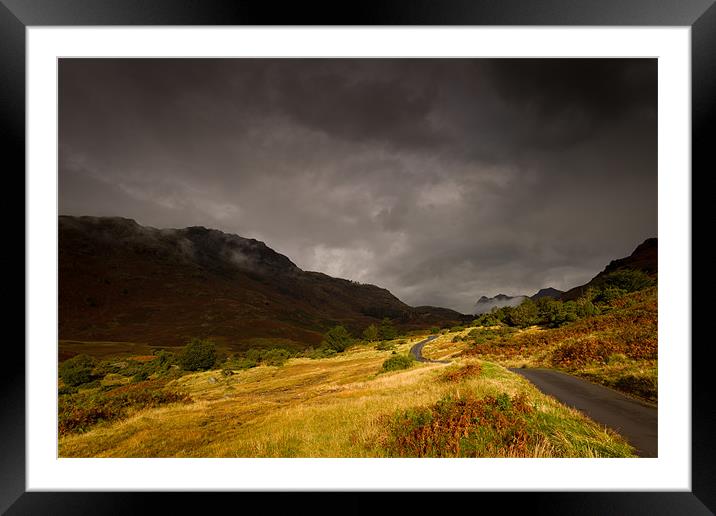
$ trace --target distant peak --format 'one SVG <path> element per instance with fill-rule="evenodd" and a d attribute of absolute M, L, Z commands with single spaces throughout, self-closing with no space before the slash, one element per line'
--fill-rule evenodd
<path fill-rule="evenodd" d="M 547 287 L 541 289 L 535 294 L 530 299 L 536 300 L 545 297 L 550 297 L 556 299 L 564 293 L 561 291 L 552 287 Z"/>

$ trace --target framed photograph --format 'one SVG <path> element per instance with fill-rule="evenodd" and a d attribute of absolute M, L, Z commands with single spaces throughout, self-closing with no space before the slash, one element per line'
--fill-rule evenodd
<path fill-rule="evenodd" d="M 355 512 L 369 511 L 378 492 L 463 492 L 517 503 L 543 513 L 711 513 L 715 506 L 708 373 L 713 351 L 693 338 L 692 321 L 704 320 L 705 305 L 692 300 L 692 221 L 704 220 L 693 209 L 692 194 L 713 163 L 708 134 L 714 123 L 716 9 L 711 2 L 545 2 L 537 9 L 524 3 L 396 3 L 358 8 L 350 15 L 329 9 L 180 2 L 143 6 L 67 1 L 1 4 L 4 133 L 17 168 L 25 170 L 25 350 L 8 349 L 8 360 L 26 366 L 4 374 L 1 509 L 9 514 L 135 512 L 160 492 L 310 492 L 317 496 L 348 491 Z M 316 499 L 281 494 L 288 504 L 315 507 Z M 205 502 L 180 498 L 183 509 Z"/>

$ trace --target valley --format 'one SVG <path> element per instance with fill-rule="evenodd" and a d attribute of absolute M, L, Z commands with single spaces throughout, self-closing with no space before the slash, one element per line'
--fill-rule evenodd
<path fill-rule="evenodd" d="M 60 457 L 629 457 L 655 455 L 656 426 L 618 435 L 619 419 L 601 418 L 599 410 L 580 412 L 567 397 L 553 397 L 539 390 L 541 371 L 554 371 L 588 387 L 614 393 L 613 398 L 644 405 L 655 425 L 658 367 L 656 238 L 645 241 L 628 257 L 613 261 L 587 284 L 564 291 L 545 287 L 532 296 L 499 296 L 490 310 L 469 315 L 434 306 L 409 307 L 386 289 L 303 270 L 261 242 L 200 227 L 164 230 L 140 226 L 127 218 L 60 217 L 60 298 L 58 412 Z M 646 441 L 633 440 L 636 434 L 652 436 Z"/>
<path fill-rule="evenodd" d="M 369 345 L 357 345 L 338 357 L 321 359 L 293 358 L 280 367 L 263 365 L 226 376 L 219 370 L 187 374 L 170 382 L 173 389 L 187 393 L 191 400 L 154 408 L 143 408 L 116 422 L 101 422 L 83 432 L 69 432 L 59 438 L 59 455 L 65 457 L 384 457 L 395 456 L 440 457 L 483 456 L 512 457 L 607 457 L 634 456 L 635 451 L 622 437 L 538 391 L 526 380 L 495 363 L 466 357 L 447 363 L 418 363 L 406 370 L 381 373 L 381 365 L 394 351 L 404 355 L 422 336 L 396 344 L 393 351 L 380 351 Z M 441 407 L 487 400 L 490 405 L 477 408 L 484 417 L 483 426 L 461 420 L 459 413 L 445 414 L 440 421 Z M 449 345 L 456 333 L 447 332 L 434 340 L 435 346 Z M 413 428 L 414 434 L 403 435 L 405 428 Z"/>

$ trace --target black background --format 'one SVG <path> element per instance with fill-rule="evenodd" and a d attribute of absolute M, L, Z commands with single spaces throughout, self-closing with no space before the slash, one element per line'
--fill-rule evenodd
<path fill-rule="evenodd" d="M 157 512 L 182 514 L 211 512 L 248 513 L 303 513 L 363 514 L 379 512 L 397 503 L 399 513 L 447 511 L 531 513 L 537 514 L 713 514 L 716 509 L 716 464 L 713 441 L 716 436 L 716 414 L 711 377 L 715 361 L 713 336 L 694 332 L 709 323 L 710 300 L 704 296 L 713 289 L 713 275 L 708 273 L 707 236 L 696 242 L 697 230 L 710 230 L 715 218 L 696 198 L 710 196 L 714 186 L 716 130 L 716 7 L 713 0 L 439 0 L 339 2 L 293 2 L 282 5 L 275 2 L 198 0 L 0 0 L 0 144 L 2 148 L 2 172 L 5 200 L 25 200 L 25 27 L 40 25 L 260 25 L 585 25 L 692 26 L 692 279 L 692 297 L 701 293 L 701 303 L 692 298 L 692 342 L 659 342 L 663 345 L 692 346 L 692 492 L 658 492 L 404 493 L 46 493 L 25 493 L 25 352 L 18 340 L 24 339 L 25 325 L 20 329 L 20 314 L 12 318 L 11 311 L 25 311 L 24 283 L 22 297 L 9 295 L 10 280 L 20 281 L 19 267 L 25 268 L 24 218 L 25 210 L 4 201 L 4 243 L 1 257 L 4 273 L 7 330 L 2 343 L 0 386 L 0 510 L 9 514 L 131 514 Z M 48 352 L 54 351 L 54 343 L 48 343 Z"/>

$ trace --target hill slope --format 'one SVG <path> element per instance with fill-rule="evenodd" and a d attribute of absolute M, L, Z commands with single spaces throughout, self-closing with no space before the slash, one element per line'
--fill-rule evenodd
<path fill-rule="evenodd" d="M 658 270 L 658 242 L 657 238 L 649 238 L 639 245 L 630 256 L 612 261 L 598 274 L 587 283 L 583 285 L 575 287 L 562 294 L 561 299 L 565 301 L 576 299 L 584 293 L 588 287 L 598 285 L 604 276 L 616 271 L 632 269 L 644 271 L 651 276 L 656 277 Z"/>
<path fill-rule="evenodd" d="M 131 219 L 59 216 L 59 336 L 64 340 L 141 342 L 165 346 L 182 345 L 191 337 L 212 338 L 223 344 L 239 349 L 256 344 L 257 339 L 273 339 L 300 347 L 318 344 L 324 331 L 335 324 L 344 324 L 357 335 L 364 327 L 385 317 L 391 317 L 397 325 L 407 329 L 462 322 L 466 317 L 452 310 L 430 307 L 410 307 L 383 288 L 331 277 L 321 273 L 303 271 L 288 258 L 274 251 L 262 242 L 201 227 L 178 229 L 158 229 L 141 226 Z"/>

